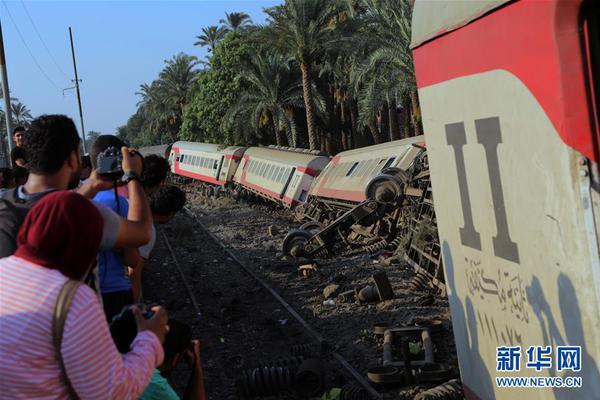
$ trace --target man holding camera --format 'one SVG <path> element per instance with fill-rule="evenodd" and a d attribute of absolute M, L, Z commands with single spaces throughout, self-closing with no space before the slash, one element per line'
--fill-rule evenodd
<path fill-rule="evenodd" d="M 17 233 L 29 209 L 47 194 L 59 190 L 75 189 L 78 185 L 80 176 L 80 139 L 73 121 L 64 115 L 44 115 L 35 119 L 23 137 L 23 146 L 27 151 L 29 175 L 25 184 L 12 189 L 0 190 L 0 258 L 12 255 L 15 251 Z M 150 238 L 152 219 L 147 199 L 139 182 L 132 180 L 127 183 L 130 195 L 127 218 L 121 218 L 109 209 L 99 204 L 96 205 L 103 218 L 104 224 L 101 249 L 109 249 L 115 247 L 138 247 L 148 242 Z M 112 187 L 112 182 L 103 179 L 93 172 L 87 182 L 78 188 L 77 192 L 89 198 L 94 197 L 98 191 Z M 122 148 L 122 164 L 124 170 L 139 175 L 142 170 L 142 158 L 131 154 L 127 148 Z"/>
<path fill-rule="evenodd" d="M 124 307 L 134 303 L 131 281 L 128 272 L 128 266 L 136 267 L 139 254 L 136 248 L 117 248 L 101 251 L 98 256 L 98 277 L 105 313 L 109 323 L 114 316 L 120 313 Z M 117 193 L 117 182 L 134 181 L 140 183 L 140 174 L 130 171 L 126 172 L 122 169 L 119 149 L 125 145 L 118 137 L 111 135 L 101 135 L 93 142 L 90 154 L 93 171 L 100 176 L 113 180 L 114 184 L 112 189 L 100 191 L 94 196 L 93 201 L 109 208 L 122 217 L 127 215 L 129 211 L 129 201 Z"/>

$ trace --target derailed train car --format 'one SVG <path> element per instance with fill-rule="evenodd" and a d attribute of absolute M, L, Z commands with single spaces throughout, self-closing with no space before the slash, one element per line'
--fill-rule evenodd
<path fill-rule="evenodd" d="M 600 14 L 597 1 L 566 0 L 528 1 L 416 1 L 413 15 L 412 46 L 430 168 L 436 214 L 458 356 L 466 397 L 472 399 L 600 399 L 600 264 L 598 247 L 599 183 L 598 104 L 600 92 Z M 522 377 L 522 388 L 502 387 L 511 382 L 496 377 Z"/>
<path fill-rule="evenodd" d="M 236 197 L 250 192 L 261 197 L 281 204 L 289 208 L 306 201 L 307 195 L 315 176 L 319 175 L 329 162 L 329 157 L 319 152 L 293 148 L 271 146 L 267 147 L 251 147 L 245 151 L 242 163 L 235 173 L 233 180 L 235 184 L 234 193 Z"/>
<path fill-rule="evenodd" d="M 231 182 L 246 148 L 235 146 L 224 147 L 214 144 L 190 142 L 178 141 L 173 144 L 169 157 L 169 161 L 171 165 L 172 173 L 215 185 L 224 186 Z"/>

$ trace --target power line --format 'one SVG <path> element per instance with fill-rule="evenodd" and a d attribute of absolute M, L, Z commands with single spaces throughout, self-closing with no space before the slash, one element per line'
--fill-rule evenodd
<path fill-rule="evenodd" d="M 35 23 L 27 9 L 24 0 L 21 0 L 21 4 L 33 27 L 39 39 L 43 45 L 51 59 L 56 66 L 59 70 L 65 77 L 65 78 L 70 79 L 68 75 L 65 72 L 60 66 L 46 44 L 41 35 Z"/>
<path fill-rule="evenodd" d="M 52 79 L 48 76 L 39 63 L 33 54 L 17 25 L 5 1 L 6 0 L 2 0 L 2 2 L 22 42 L 35 64 L 45 78 L 59 91 L 61 90 Z"/>

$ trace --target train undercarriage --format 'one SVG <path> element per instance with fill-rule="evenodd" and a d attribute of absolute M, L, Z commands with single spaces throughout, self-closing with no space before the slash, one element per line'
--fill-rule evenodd
<path fill-rule="evenodd" d="M 366 200 L 360 204 L 340 202 L 336 200 L 312 198 L 309 202 L 295 209 L 295 216 L 302 224 L 299 229 L 289 232 L 282 245 L 282 250 L 285 255 L 306 260 L 345 256 L 363 253 L 376 253 L 383 250 L 393 252 L 396 257 L 404 260 L 413 268 L 416 274 L 411 286 L 415 288 L 431 287 L 445 294 L 445 287 L 439 240 L 437 230 L 427 158 L 427 154 L 424 150 L 407 171 L 394 168 L 387 169 L 370 181 L 365 190 Z"/>

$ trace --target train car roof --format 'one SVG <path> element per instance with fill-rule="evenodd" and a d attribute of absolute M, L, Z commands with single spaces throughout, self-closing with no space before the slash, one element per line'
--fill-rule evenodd
<path fill-rule="evenodd" d="M 318 155 L 307 153 L 288 151 L 275 149 L 264 147 L 251 147 L 246 150 L 245 155 L 252 157 L 255 157 L 282 163 L 286 163 L 291 165 L 308 166 L 308 164 L 317 159 L 329 158 L 328 156 Z"/>
<path fill-rule="evenodd" d="M 189 150 L 206 152 L 215 153 L 229 153 L 237 151 L 235 150 L 245 149 L 244 147 L 236 146 L 230 146 L 224 147 L 220 145 L 209 143 L 193 142 L 183 141 L 175 142 L 173 146 L 176 146 L 180 148 L 184 148 Z"/>
<path fill-rule="evenodd" d="M 425 135 L 417 136 L 394 141 L 388 142 L 383 143 L 375 145 L 363 147 L 338 153 L 335 157 L 343 157 L 367 152 L 372 153 L 386 148 L 399 146 L 404 145 L 409 145 L 417 143 L 425 143 Z"/>
<path fill-rule="evenodd" d="M 427 41 L 457 29 L 479 18 L 489 12 L 512 0 L 449 0 L 443 1 L 421 0 L 416 0 L 413 11 L 411 48 L 417 47 Z"/>
<path fill-rule="evenodd" d="M 164 157 L 165 153 L 166 150 L 169 145 L 158 145 L 154 146 L 148 146 L 139 148 L 140 153 L 145 157 L 152 154 L 161 155 L 159 156 Z"/>

